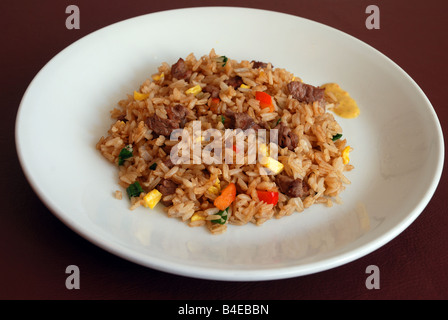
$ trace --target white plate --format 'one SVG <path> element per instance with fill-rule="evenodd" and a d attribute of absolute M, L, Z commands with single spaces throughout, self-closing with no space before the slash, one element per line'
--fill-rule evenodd
<path fill-rule="evenodd" d="M 291 15 L 252 9 L 211 7 L 167 11 L 133 18 L 96 31 L 71 45 L 56 56 L 39 72 L 25 93 L 18 113 L 16 127 L 16 144 L 23 170 L 36 193 L 54 214 L 75 231 L 100 247 L 121 257 L 142 265 L 174 274 L 207 279 L 245 281 L 279 279 L 314 273 L 350 262 L 375 250 L 395 237 L 411 224 L 427 205 L 437 186 L 443 166 L 444 148 L 441 128 L 431 104 L 417 84 L 399 67 L 375 49 L 348 35 L 327 26 Z M 337 82 L 357 100 L 362 114 L 355 120 L 338 119 L 352 148 L 351 161 L 356 169 L 346 175 L 352 182 L 340 196 L 345 203 L 328 208 L 318 204 L 299 214 L 267 222 L 263 225 L 230 226 L 225 234 L 214 237 L 203 228 L 191 228 L 179 220 L 166 217 L 162 210 L 151 211 L 144 208 L 129 212 L 127 199 L 121 201 L 114 199 L 114 191 L 118 189 L 116 168 L 105 160 L 95 148 L 98 139 L 107 132 L 111 122 L 109 112 L 118 102 L 150 76 L 163 61 L 172 63 L 192 52 L 198 57 L 209 53 L 211 48 L 233 59 L 269 61 L 298 75 L 307 83 L 318 85 L 328 82 Z"/>

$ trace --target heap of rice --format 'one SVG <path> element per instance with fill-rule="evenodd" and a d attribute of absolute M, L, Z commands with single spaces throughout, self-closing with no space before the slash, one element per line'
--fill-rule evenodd
<path fill-rule="evenodd" d="M 342 129 L 325 107 L 326 101 L 306 103 L 293 98 L 287 89 L 288 82 L 301 80 L 284 69 L 274 68 L 269 64 L 255 68 L 254 62 L 225 59 L 212 51 L 198 60 L 192 53 L 184 59 L 191 73 L 188 78 L 179 80 L 171 76 L 171 65 L 165 62 L 158 68 L 158 72 L 140 86 L 138 92 L 145 96 L 142 101 L 130 95 L 111 111 L 111 117 L 117 120 L 111 125 L 107 135 L 99 140 L 96 147 L 107 160 L 118 166 L 118 182 L 124 189 L 138 180 L 144 191 L 140 196 L 130 198 L 130 209 L 142 206 L 145 194 L 156 188 L 163 179 L 169 179 L 177 184 L 176 193 L 163 197 L 163 201 L 171 204 L 164 208 L 168 216 L 182 219 L 190 226 L 206 226 L 214 235 L 225 232 L 228 224 L 244 225 L 250 222 L 259 225 L 273 218 L 278 218 L 300 212 L 316 203 L 332 206 L 334 201 L 339 202 L 339 194 L 350 181 L 344 176 L 344 172 L 351 170 L 354 166 L 343 162 L 342 153 L 347 146 L 345 138 L 333 141 L 334 136 L 341 133 Z M 260 175 L 263 166 L 258 162 L 254 164 L 182 164 L 169 168 L 164 163 L 168 156 L 166 148 L 178 143 L 162 135 L 155 134 L 147 125 L 147 119 L 155 114 L 162 119 L 167 119 L 166 107 L 179 104 L 190 110 L 184 128 L 192 132 L 192 121 L 201 121 L 203 131 L 212 128 L 223 131 L 227 128 L 221 120 L 227 109 L 248 114 L 257 122 L 269 123 L 272 128 L 278 121 L 290 128 L 299 137 L 296 149 L 279 148 L 278 160 L 284 165 L 282 174 L 302 179 L 310 190 L 306 196 L 293 198 L 279 192 L 278 204 L 268 204 L 258 199 L 257 190 L 280 191 L 273 175 Z M 221 190 L 230 183 L 237 185 L 237 196 L 228 209 L 228 217 L 224 224 L 214 223 L 218 209 L 213 205 L 218 194 L 209 191 L 219 178 Z M 219 87 L 219 104 L 212 104 L 210 93 L 186 94 L 187 90 L 199 84 L 202 88 L 208 85 Z M 254 97 L 257 90 L 270 93 L 275 108 L 273 112 L 261 107 Z M 119 152 L 127 145 L 132 145 L 133 155 L 122 164 L 118 165 Z M 240 76 L 245 86 L 235 88 L 225 83 L 234 76 Z M 121 192 L 116 193 L 121 199 Z M 164 207 L 160 202 L 157 206 Z"/>

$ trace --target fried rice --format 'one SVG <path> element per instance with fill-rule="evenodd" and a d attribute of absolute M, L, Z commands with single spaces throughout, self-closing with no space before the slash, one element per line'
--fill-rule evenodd
<path fill-rule="evenodd" d="M 205 226 L 212 234 L 224 233 L 229 225 L 243 225 L 250 223 L 261 225 L 268 220 L 291 215 L 315 204 L 330 206 L 341 201 L 339 195 L 350 182 L 343 173 L 354 169 L 344 154 L 349 149 L 346 139 L 341 139 L 342 129 L 328 109 L 332 102 L 319 87 L 308 85 L 288 71 L 268 63 L 251 60 L 238 61 L 219 55 L 212 49 L 209 54 L 198 59 L 192 54 L 171 64 L 165 63 L 132 94 L 118 104 L 111 112 L 113 123 L 105 136 L 101 137 L 96 147 L 106 159 L 118 168 L 118 184 L 128 191 L 124 201 L 130 201 L 130 209 L 145 206 L 151 201 L 164 209 L 168 217 L 179 218 L 191 227 Z M 171 159 L 173 148 L 180 142 L 169 138 L 174 129 L 183 129 L 194 138 L 193 124 L 198 121 L 201 130 L 216 129 L 225 136 L 227 129 L 278 130 L 278 158 L 278 172 L 267 167 L 264 161 L 237 163 L 214 163 L 208 164 L 204 162 L 174 163 Z M 231 183 L 237 191 L 225 211 L 218 208 L 214 203 Z M 267 93 L 271 98 L 269 107 L 258 97 L 258 92 Z M 248 140 L 244 141 L 244 160 L 248 160 Z M 202 150 L 210 143 L 201 139 L 199 145 Z M 129 193 L 130 188 L 138 185 L 137 193 Z M 117 199 L 122 197 L 122 191 L 116 190 Z M 272 143 L 266 142 L 269 147 L 275 147 Z M 154 193 L 159 199 L 151 198 Z"/>

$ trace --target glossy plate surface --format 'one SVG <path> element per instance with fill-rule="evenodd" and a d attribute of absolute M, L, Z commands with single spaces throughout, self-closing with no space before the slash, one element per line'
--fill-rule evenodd
<path fill-rule="evenodd" d="M 427 97 L 412 79 L 397 65 L 378 51 L 353 37 L 327 26 L 291 15 L 253 9 L 209 7 L 166 11 L 133 18 L 101 29 L 72 44 L 52 59 L 36 76 L 23 97 L 16 121 L 16 144 L 23 170 L 36 193 L 53 213 L 76 232 L 100 247 L 121 257 L 142 265 L 174 274 L 207 279 L 243 281 L 279 279 L 309 274 L 339 266 L 366 255 L 394 238 L 412 223 L 423 210 L 435 191 L 441 175 L 444 158 L 443 136 L 438 119 Z M 362 114 L 356 119 L 337 118 L 352 149 L 351 162 L 356 168 L 346 176 L 353 182 L 341 195 L 343 203 L 329 208 L 318 204 L 299 214 L 267 222 L 263 225 L 230 226 L 225 234 L 213 237 L 205 228 L 191 228 L 179 220 L 168 218 L 161 209 L 150 211 L 144 208 L 129 212 L 127 199 L 116 200 L 113 193 L 118 189 L 116 168 L 105 160 L 95 148 L 97 142 L 107 131 L 111 123 L 108 111 L 154 73 L 162 62 L 173 63 L 192 52 L 198 57 L 209 53 L 211 48 L 233 59 L 268 61 L 297 75 L 307 83 L 318 85 L 337 81 L 358 103 Z M 258 33 L 270 42 L 259 41 Z"/>

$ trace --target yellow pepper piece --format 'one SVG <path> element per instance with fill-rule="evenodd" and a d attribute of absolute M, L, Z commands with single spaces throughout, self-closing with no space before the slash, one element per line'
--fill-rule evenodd
<path fill-rule="evenodd" d="M 196 213 L 191 217 L 191 222 L 202 220 L 206 220 L 204 219 L 206 218 Z"/>
<path fill-rule="evenodd" d="M 134 91 L 134 99 L 138 101 L 141 101 L 147 99 L 149 96 L 149 94 L 140 93 L 136 91 Z"/>
<path fill-rule="evenodd" d="M 143 201 L 144 199 L 144 206 L 153 209 L 157 203 L 161 200 L 162 196 L 162 192 L 161 194 L 157 189 L 154 189 L 144 196 Z"/>
<path fill-rule="evenodd" d="M 159 75 L 153 75 L 152 78 L 154 81 L 158 81 L 164 78 L 164 72 L 163 72 Z"/>
<path fill-rule="evenodd" d="M 260 160 L 262 165 L 272 171 L 275 175 L 280 173 L 284 168 L 284 165 L 280 162 L 270 157 L 265 157 Z"/>
<path fill-rule="evenodd" d="M 352 147 L 348 146 L 347 147 L 346 146 L 342 152 L 343 165 L 344 164 L 348 164 L 350 160 L 349 156 L 350 150 L 351 152 L 351 148 Z"/>
<path fill-rule="evenodd" d="M 192 87 L 185 91 L 186 94 L 193 94 L 195 95 L 202 91 L 202 89 L 200 85 L 195 85 L 197 86 Z"/>
<path fill-rule="evenodd" d="M 251 87 L 247 85 L 243 83 L 243 84 L 240 85 L 240 88 L 244 88 L 248 89 Z"/>

